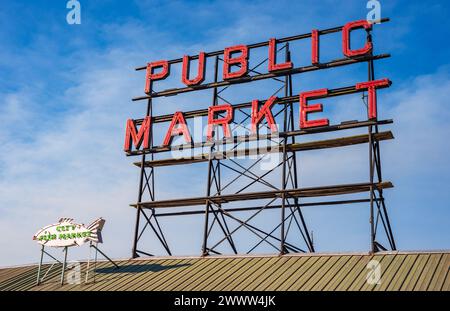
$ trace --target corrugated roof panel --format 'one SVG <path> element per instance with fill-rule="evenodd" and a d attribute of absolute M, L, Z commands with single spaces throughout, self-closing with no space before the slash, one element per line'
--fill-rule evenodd
<path fill-rule="evenodd" d="M 194 288 L 203 282 L 211 278 L 220 271 L 229 269 L 227 264 L 232 261 L 228 259 L 216 259 L 211 262 L 206 264 L 205 268 L 201 269 L 195 274 L 191 276 L 184 281 L 174 286 L 172 285 L 170 290 L 178 291 L 179 290 L 194 290 Z M 211 259 L 206 259 L 205 262 L 209 260 Z"/>
<path fill-rule="evenodd" d="M 267 258 L 261 258 L 257 260 L 250 260 L 247 258 L 245 258 L 246 264 L 243 266 L 232 275 L 227 275 L 227 276 L 223 281 L 223 283 L 218 285 L 217 290 L 223 291 L 221 290 L 226 290 L 234 287 L 237 283 L 241 281 L 249 274 L 248 271 L 257 267 L 264 264 L 267 260 Z"/>
<path fill-rule="evenodd" d="M 336 289 L 338 291 L 347 291 L 352 286 L 354 282 L 358 277 L 359 275 L 365 271 L 367 264 L 372 258 L 372 256 L 361 256 L 361 257 L 356 263 L 352 269 L 342 280 L 339 284 Z"/>
<path fill-rule="evenodd" d="M 381 253 L 374 255 L 295 255 L 251 257 L 225 257 L 221 256 L 202 258 L 174 258 L 126 260 L 119 261 L 121 268 L 117 270 L 107 261 L 100 262 L 95 266 L 91 263 L 89 283 L 84 283 L 86 263 L 81 263 L 81 284 L 75 285 L 67 284 L 60 286 L 61 264 L 56 264 L 47 275 L 43 284 L 36 286 L 37 266 L 19 267 L 7 269 L 0 269 L 0 290 L 7 290 L 133 290 L 292 290 L 361 290 L 365 291 L 376 290 L 449 290 L 450 284 L 449 266 L 450 262 L 450 253 L 427 253 Z M 368 272 L 367 263 L 373 259 L 379 260 L 381 269 L 381 284 L 367 284 Z M 45 265 L 42 270 L 45 274 L 50 265 Z M 66 276 L 73 272 L 68 270 Z"/>
<path fill-rule="evenodd" d="M 186 269 L 190 272 L 183 274 L 179 273 L 174 275 L 171 279 L 154 289 L 156 290 L 171 290 L 182 285 L 189 281 L 198 277 L 198 274 L 200 274 L 204 271 L 210 269 L 219 263 L 215 260 L 197 260 L 191 263 L 193 264 Z"/>
<path fill-rule="evenodd" d="M 336 273 L 331 279 L 327 285 L 323 288 L 323 290 L 330 291 L 335 290 L 342 282 L 351 272 L 357 263 L 361 260 L 362 256 L 351 256 L 350 258 L 344 265 L 340 270 L 336 271 Z"/>
<path fill-rule="evenodd" d="M 374 255 L 373 260 L 378 260 L 379 262 L 380 281 L 382 281 L 387 270 L 394 260 L 395 256 L 381 256 L 381 259 L 379 256 L 375 256 Z M 366 282 L 364 282 L 358 290 L 367 291 L 372 291 L 381 284 L 377 283 L 379 282 L 371 283 L 367 282 L 367 278 L 372 277 L 376 277 L 375 272 L 376 274 L 376 271 L 372 271 L 366 268 L 365 273 L 366 278 Z"/>
<path fill-rule="evenodd" d="M 237 258 L 232 261 L 232 265 L 231 266 L 226 272 L 227 273 L 223 273 L 218 277 L 213 279 L 208 282 L 205 282 L 204 286 L 200 287 L 199 290 L 207 290 L 205 291 L 219 290 L 220 286 L 225 286 L 224 283 L 232 279 L 234 274 L 235 275 L 241 269 L 247 265 L 251 264 L 250 263 L 246 258 Z M 255 258 L 255 261 L 259 259 Z"/>
<path fill-rule="evenodd" d="M 408 255 L 403 263 L 399 268 L 395 275 L 392 276 L 389 286 L 388 285 L 387 290 L 391 290 L 398 291 L 402 286 L 406 278 L 409 274 L 413 267 L 418 257 L 418 255 Z"/>
<path fill-rule="evenodd" d="M 105 269 L 109 269 L 106 271 L 114 271 L 110 263 L 106 262 L 103 262 L 99 265 L 95 266 L 90 265 L 90 270 L 88 274 L 88 283 L 81 284 L 80 286 L 67 284 L 66 286 L 68 291 L 84 290 L 86 286 L 87 287 L 91 286 L 92 289 L 99 290 L 99 287 L 104 286 L 112 283 L 119 278 L 119 275 L 112 273 L 101 273 Z M 57 288 L 60 284 L 55 284 L 53 288 Z M 98 271 L 100 273 L 93 273 L 94 270 Z M 88 268 L 86 264 L 85 269 Z M 126 262 L 122 263 L 126 265 Z"/>
<path fill-rule="evenodd" d="M 115 290 L 120 290 L 133 291 L 139 289 L 146 290 L 153 289 L 159 286 L 163 285 L 180 273 L 184 273 L 184 271 L 188 269 L 194 263 L 193 259 L 178 259 L 174 260 L 171 260 L 157 264 L 162 268 L 160 270 L 150 274 L 148 273 L 143 273 L 136 276 L 133 281 L 126 284 L 121 287 L 116 287 Z"/>
<path fill-rule="evenodd" d="M 184 267 L 187 261 L 182 259 L 174 259 L 172 260 L 159 260 L 150 262 L 140 260 L 139 271 L 135 273 L 131 273 L 123 278 L 125 280 L 119 280 L 113 283 L 110 288 L 106 287 L 102 290 L 131 290 L 134 288 L 138 288 L 144 284 L 146 284 L 146 278 L 151 277 L 154 283 L 159 282 L 161 278 L 170 274 L 171 270 L 175 269 L 179 267 Z M 116 272 L 121 274 L 120 270 Z"/>
<path fill-rule="evenodd" d="M 62 264 L 58 264 L 58 266 L 53 267 L 53 268 L 50 273 L 48 273 L 41 285 L 38 286 L 34 288 L 31 289 L 33 290 L 41 291 L 48 290 L 57 290 L 61 287 L 60 283 L 61 279 L 61 274 Z M 34 280 L 30 280 L 29 284 L 27 284 L 27 286 L 31 286 L 32 284 L 36 282 L 36 273 L 34 276 Z M 81 271 L 85 272 L 86 265 L 85 264 L 81 264 Z M 45 274 L 47 270 L 43 270 L 41 277 Z M 67 277 L 67 273 L 71 271 L 69 270 L 66 271 L 66 275 Z M 84 273 L 83 272 L 81 279 L 84 275 Z M 70 285 L 73 287 L 76 285 Z M 98 263 L 100 264 L 98 265 L 102 264 L 104 263 Z M 69 289 L 69 287 L 66 288 Z"/>
<path fill-rule="evenodd" d="M 278 279 L 281 274 L 291 266 L 294 261 L 295 263 L 295 258 L 289 257 L 280 257 L 276 263 L 265 271 L 259 275 L 252 278 L 251 282 L 247 286 L 248 290 L 257 290 L 258 288 L 270 286 L 274 282 Z"/>
<path fill-rule="evenodd" d="M 111 264 L 107 262 L 103 262 L 99 265 L 95 266 L 90 265 L 89 278 L 87 284 L 81 284 L 80 286 L 68 284 L 64 285 L 67 289 L 65 289 L 69 291 L 78 290 L 84 290 L 85 287 L 92 286 L 94 290 L 99 290 L 99 287 L 104 286 L 112 283 L 119 278 L 119 275 L 115 274 L 113 268 Z M 109 269 L 106 271 L 111 271 L 112 273 L 101 273 L 105 269 Z M 54 284 L 54 289 L 57 288 L 60 284 Z M 94 269 L 100 273 L 94 273 L 91 271 L 95 270 Z M 126 265 L 126 262 L 122 263 Z"/>
<path fill-rule="evenodd" d="M 443 286 L 441 290 L 444 291 L 450 291 L 450 267 L 448 270 L 447 268 L 447 273 L 445 281 Z"/>
<path fill-rule="evenodd" d="M 303 286 L 299 288 L 299 290 L 303 290 L 310 291 L 325 275 L 329 272 L 339 259 L 340 257 L 336 256 L 332 256 L 332 257 L 328 259 L 324 265 L 312 275 L 312 277 L 307 280 Z"/>
<path fill-rule="evenodd" d="M 329 271 L 324 275 L 321 278 L 312 288 L 311 290 L 316 291 L 322 291 L 339 272 L 342 268 L 352 257 L 353 256 L 339 256 L 337 261 Z"/>
<path fill-rule="evenodd" d="M 144 290 L 161 290 L 165 286 L 176 280 L 180 275 L 187 274 L 191 274 L 192 270 L 196 263 L 199 264 L 197 259 L 188 259 L 177 262 L 172 265 L 171 269 L 165 271 L 158 276 L 148 275 L 142 278 L 140 283 L 136 283 L 119 290 L 136 290 L 141 288 Z"/>
<path fill-rule="evenodd" d="M 252 261 L 247 258 L 239 258 L 242 259 L 226 273 L 222 275 L 222 278 L 218 280 L 213 281 L 204 289 L 211 290 L 222 290 L 226 287 L 245 270 L 263 260 L 262 258 L 256 258 Z"/>
<path fill-rule="evenodd" d="M 312 264 L 310 268 L 303 274 L 300 274 L 296 275 L 297 280 L 296 280 L 291 284 L 287 290 L 292 291 L 298 291 L 309 279 L 313 277 L 316 272 L 320 270 L 320 268 L 332 257 L 328 256 L 322 256 L 324 257 L 319 257 L 317 261 Z"/>
<path fill-rule="evenodd" d="M 367 276 L 369 272 L 369 270 L 367 267 L 370 261 L 375 260 L 379 261 L 379 262 L 383 259 L 384 255 L 376 255 L 374 256 L 369 256 L 371 257 L 365 256 L 363 257 L 362 261 L 358 262 L 359 267 L 353 277 L 353 280 L 351 279 L 348 280 L 350 284 L 345 284 L 349 286 L 347 286 L 347 291 L 356 291 L 360 290 L 363 285 L 367 283 Z"/>
<path fill-rule="evenodd" d="M 450 263 L 450 255 L 445 253 L 441 260 L 434 273 L 429 286 L 427 290 L 434 291 L 440 291 L 444 283 L 446 275 L 447 275 Z"/>
<path fill-rule="evenodd" d="M 11 273 L 5 273 L 4 278 L 1 283 L 0 288 L 0 290 L 10 290 L 9 288 L 14 284 L 18 282 L 24 278 L 27 273 L 31 270 L 35 270 L 35 267 L 31 268 L 30 270 L 30 268 L 22 270 L 18 270 L 17 268 L 13 269 L 12 269 Z"/>
<path fill-rule="evenodd" d="M 388 288 L 391 282 L 397 274 L 398 271 L 408 257 L 408 255 L 398 255 L 394 256 L 393 260 L 389 266 L 385 271 L 381 280 L 381 284 L 373 289 L 375 291 L 386 291 Z"/>
<path fill-rule="evenodd" d="M 270 277 L 267 277 L 264 275 L 260 277 L 253 282 L 249 288 L 251 290 L 259 290 L 257 291 L 265 290 L 268 288 L 278 286 L 280 280 L 283 280 L 282 275 L 287 271 L 293 267 L 298 260 L 296 258 L 282 257 L 279 263 L 270 273 Z"/>
<path fill-rule="evenodd" d="M 239 264 L 239 262 L 243 260 L 240 258 L 232 258 L 234 259 L 224 261 L 224 264 L 221 269 L 217 269 L 213 271 L 212 271 L 206 276 L 201 279 L 201 281 L 197 281 L 190 285 L 190 290 L 196 291 L 203 290 L 212 283 L 216 280 L 219 279 L 226 278 L 235 266 Z M 213 287 L 211 290 L 215 289 Z"/>
<path fill-rule="evenodd" d="M 303 277 L 308 270 L 312 267 L 314 266 L 314 265 L 320 258 L 319 256 L 316 256 L 312 257 L 308 257 L 308 260 L 302 264 L 298 270 L 287 279 L 286 280 L 277 290 L 284 291 L 289 290 L 289 289 L 292 285 L 299 277 Z"/>
<path fill-rule="evenodd" d="M 310 257 L 309 257 L 303 256 L 305 257 L 295 258 L 294 256 L 294 260 L 287 265 L 285 265 L 286 267 L 276 280 L 265 281 L 259 285 L 256 289 L 257 290 L 276 290 L 280 287 L 285 283 L 286 283 L 288 279 L 295 275 L 300 268 L 302 266 L 308 261 Z"/>
<path fill-rule="evenodd" d="M 406 277 L 400 289 L 402 291 L 409 291 L 413 290 L 428 261 L 431 255 L 425 254 L 422 255 L 419 255 L 419 256 L 414 264 L 414 265 L 409 273 Z"/>
<path fill-rule="evenodd" d="M 31 266 L 27 266 L 29 267 L 19 267 L 15 268 L 7 269 L 2 270 L 0 276 L 0 284 L 1 284 L 6 281 L 18 276 L 20 277 L 21 274 L 28 272 L 31 270 L 35 269 L 35 267 Z"/>
<path fill-rule="evenodd" d="M 278 257 L 274 257 L 270 258 L 265 258 L 257 265 L 252 266 L 248 270 L 241 274 L 235 282 L 229 283 L 231 284 L 224 289 L 226 290 L 245 290 L 245 288 L 251 284 L 253 279 L 264 273 L 273 265 L 275 265 L 281 259 Z"/>
<path fill-rule="evenodd" d="M 414 288 L 414 290 L 419 291 L 426 291 L 428 288 L 429 284 L 438 265 L 443 256 L 443 254 L 430 254 L 430 257 L 425 267 Z"/>
<path fill-rule="evenodd" d="M 14 280 L 14 285 L 9 286 L 9 290 L 27 290 L 35 285 L 37 281 L 37 277 L 38 267 L 35 266 L 32 270 L 27 271 L 20 276 L 20 281 Z M 41 269 L 42 273 L 41 278 L 44 278 L 44 282 L 42 286 L 52 283 L 52 279 L 60 278 L 62 266 L 62 264 L 55 264 L 54 266 L 50 265 L 46 265 Z"/>
<path fill-rule="evenodd" d="M 104 286 L 99 288 L 99 290 L 126 290 L 130 286 L 134 286 L 139 284 L 140 280 L 149 274 L 152 274 L 155 278 L 160 275 L 162 275 L 162 271 L 166 271 L 166 267 L 169 267 L 174 264 L 173 261 L 165 260 L 154 261 L 152 262 L 142 261 L 138 260 L 138 265 L 132 265 L 132 263 L 128 263 L 125 269 L 129 271 L 123 272 L 122 268 L 117 270 L 112 270 L 114 274 L 118 275 L 119 277 L 110 282 L 109 286 Z"/>

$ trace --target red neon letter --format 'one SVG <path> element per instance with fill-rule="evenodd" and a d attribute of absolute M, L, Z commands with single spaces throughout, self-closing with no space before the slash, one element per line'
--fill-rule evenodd
<path fill-rule="evenodd" d="M 378 80 L 361 83 L 357 83 L 356 85 L 356 89 L 367 89 L 368 91 L 368 119 L 376 119 L 377 117 L 377 104 L 376 89 L 382 87 L 387 87 L 391 85 L 391 81 L 388 79 L 382 79 Z"/>
<path fill-rule="evenodd" d="M 150 92 L 152 81 L 156 80 L 160 80 L 164 79 L 168 76 L 169 72 L 169 66 L 168 61 L 164 60 L 153 62 L 147 64 L 146 75 L 145 93 L 149 94 Z M 162 68 L 161 72 L 157 73 L 153 73 L 154 69 L 160 67 Z"/>
<path fill-rule="evenodd" d="M 329 120 L 325 118 L 321 119 L 313 120 L 308 120 L 308 113 L 318 112 L 322 112 L 323 108 L 322 104 L 318 103 L 319 104 L 308 105 L 307 102 L 308 98 L 312 98 L 322 96 L 328 94 L 328 89 L 320 89 L 318 90 L 300 93 L 300 129 L 315 127 L 326 126 L 329 124 Z"/>
<path fill-rule="evenodd" d="M 225 47 L 224 54 L 223 77 L 224 80 L 229 79 L 236 78 L 244 76 L 247 72 L 248 66 L 248 47 L 244 45 L 235 46 L 226 48 Z M 240 69 L 234 72 L 230 72 L 230 67 L 233 65 L 240 65 Z M 241 52 L 241 55 L 237 57 L 231 57 L 231 55 L 236 52 Z"/>
<path fill-rule="evenodd" d="M 191 143 L 191 137 L 182 112 L 176 111 L 178 112 L 175 112 L 164 140 L 163 145 L 166 146 L 170 145 L 172 137 L 175 135 L 179 135 L 183 134 L 184 138 L 187 143 Z M 176 128 L 175 125 L 179 125 Z"/>
<path fill-rule="evenodd" d="M 183 58 L 182 69 L 182 81 L 185 85 L 190 86 L 192 86 L 200 84 L 204 81 L 205 77 L 205 61 L 206 57 L 204 52 L 200 52 L 198 59 L 198 70 L 197 77 L 193 79 L 189 80 L 190 63 L 189 56 L 185 55 Z"/>
<path fill-rule="evenodd" d="M 284 63 L 276 64 L 276 58 L 277 54 L 276 47 L 276 40 L 272 37 L 269 41 L 269 59 L 268 57 L 269 65 L 269 72 L 270 72 L 292 68 L 293 66 L 292 62 L 289 61 Z"/>
<path fill-rule="evenodd" d="M 221 125 L 223 128 L 224 136 L 228 138 L 231 136 L 231 133 L 229 125 L 230 122 L 233 118 L 233 111 L 232 106 L 228 104 L 223 104 L 225 105 L 214 106 L 208 107 L 208 121 L 207 136 L 207 140 L 213 140 L 213 127 L 216 125 Z M 215 114 L 219 112 L 226 112 L 226 116 L 220 119 L 214 119 Z"/>
<path fill-rule="evenodd" d="M 314 65 L 318 65 L 319 63 L 319 35 L 318 30 L 312 30 L 311 36 L 312 40 L 312 64 Z"/>
<path fill-rule="evenodd" d="M 277 126 L 274 121 L 274 119 L 270 109 L 277 99 L 277 97 L 273 96 L 272 95 L 265 103 L 262 108 L 258 112 L 258 100 L 254 100 L 252 101 L 251 124 L 251 130 L 253 134 L 255 134 L 257 130 L 257 124 L 261 121 L 263 117 L 265 117 L 269 126 L 271 130 L 271 132 L 276 132 L 278 131 Z"/>
<path fill-rule="evenodd" d="M 365 20 L 356 21 L 347 23 L 342 29 L 343 41 L 343 54 L 348 57 L 352 57 L 364 55 L 372 51 L 372 42 L 367 41 L 364 47 L 360 49 L 355 50 L 351 50 L 350 35 L 351 31 L 359 28 L 363 28 L 369 31 L 373 26 Z"/>
<path fill-rule="evenodd" d="M 132 119 L 128 119 L 126 125 L 126 131 L 124 147 L 124 152 L 130 152 L 131 148 L 132 141 L 136 149 L 138 149 L 143 140 L 144 144 L 143 148 L 145 149 L 149 148 L 150 129 L 151 119 L 149 116 L 146 116 L 142 123 L 137 134 L 135 123 Z"/>

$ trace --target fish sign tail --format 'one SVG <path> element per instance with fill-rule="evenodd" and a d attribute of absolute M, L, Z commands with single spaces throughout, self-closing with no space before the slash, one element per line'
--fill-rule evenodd
<path fill-rule="evenodd" d="M 89 239 L 90 240 L 96 243 L 101 243 L 103 242 L 102 238 L 101 231 L 104 225 L 105 221 L 104 219 L 100 217 L 100 218 L 97 219 L 87 227 L 88 231 L 89 229 L 91 233 Z"/>

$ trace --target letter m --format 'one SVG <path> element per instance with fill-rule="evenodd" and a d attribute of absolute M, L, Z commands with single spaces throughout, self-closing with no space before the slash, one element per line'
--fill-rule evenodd
<path fill-rule="evenodd" d="M 133 143 L 136 149 L 139 149 L 140 145 L 144 142 L 143 147 L 145 149 L 149 148 L 150 139 L 150 129 L 151 119 L 148 115 L 143 121 L 138 131 L 137 132 L 135 121 L 131 119 L 128 119 L 126 125 L 126 130 L 124 148 L 124 152 L 131 152 L 131 144 Z"/>

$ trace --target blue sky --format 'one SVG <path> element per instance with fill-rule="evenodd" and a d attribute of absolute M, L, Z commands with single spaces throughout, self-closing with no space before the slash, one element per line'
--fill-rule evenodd
<path fill-rule="evenodd" d="M 135 212 L 127 205 L 136 199 L 138 172 L 122 152 L 125 119 L 138 118 L 146 112 L 143 103 L 132 103 L 131 98 L 142 94 L 144 78 L 132 69 L 151 60 L 178 58 L 185 54 L 222 49 L 226 46 L 264 41 L 271 37 L 282 37 L 340 25 L 349 21 L 366 18 L 367 10 L 365 1 L 178 1 L 145 1 L 81 0 L 81 25 L 66 24 L 66 1 L 39 0 L 35 1 L 3 1 L 0 7 L 0 145 L 0 248 L 7 251 L 0 256 L 0 266 L 36 262 L 39 248 L 30 238 L 41 227 L 67 215 L 87 224 L 99 216 L 106 218 L 104 249 L 114 257 L 129 257 Z M 398 247 L 403 250 L 450 249 L 450 184 L 449 143 L 450 129 L 448 99 L 450 84 L 448 3 L 443 1 L 381 1 L 382 16 L 392 18 L 390 23 L 375 26 L 375 51 L 392 54 L 392 58 L 377 62 L 377 77 L 389 77 L 395 84 L 380 95 L 380 113 L 386 118 L 394 118 L 393 131 L 396 139 L 383 145 L 383 165 L 385 179 L 392 180 L 396 187 L 385 194 Z M 367 207 L 328 207 L 305 211 L 319 251 L 368 251 L 368 228 Z M 365 176 L 365 162 L 359 159 L 365 148 L 306 156 L 302 160 L 304 173 L 313 177 L 305 183 L 315 184 Z M 190 193 L 187 189 L 203 194 L 206 166 L 179 169 L 177 180 L 168 172 L 160 175 L 158 189 L 160 198 L 181 197 Z M 171 219 L 167 224 L 170 242 L 179 254 L 199 254 L 202 219 L 183 220 Z M 333 72 L 327 71 L 296 78 L 296 91 L 317 87 L 341 87 L 360 80 L 365 75 L 364 66 Z M 210 98 L 209 93 L 162 101 L 156 113 L 169 113 L 178 108 L 185 110 L 200 108 L 195 104 Z M 335 99 L 337 108 L 330 108 L 327 117 L 337 121 L 351 109 L 342 103 L 356 103 L 356 99 Z M 250 91 L 241 90 L 228 96 L 250 101 Z M 74 251 L 73 259 L 87 257 L 87 249 Z M 315 173 L 319 167 L 324 173 Z M 200 173 L 191 176 L 194 169 Z"/>

